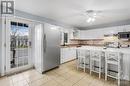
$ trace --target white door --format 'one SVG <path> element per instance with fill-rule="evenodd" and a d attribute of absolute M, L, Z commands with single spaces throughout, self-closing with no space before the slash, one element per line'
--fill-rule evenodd
<path fill-rule="evenodd" d="M 6 36 L 5 34 L 6 38 L 5 37 L 6 41 L 6 74 L 15 73 L 15 72 L 19 72 L 32 67 L 31 54 L 31 30 L 30 25 L 31 27 L 31 22 L 30 22 L 26 20 L 15 18 L 11 18 L 9 19 L 10 18 L 6 19 Z"/>
<path fill-rule="evenodd" d="M 35 68 L 38 72 L 42 73 L 43 69 L 42 71 L 43 67 L 42 69 L 43 65 L 42 67 L 43 63 L 43 51 L 42 53 L 43 45 L 43 38 L 42 40 L 43 36 L 43 25 L 42 24 L 39 24 L 35 25 L 35 53 L 34 64 Z"/>

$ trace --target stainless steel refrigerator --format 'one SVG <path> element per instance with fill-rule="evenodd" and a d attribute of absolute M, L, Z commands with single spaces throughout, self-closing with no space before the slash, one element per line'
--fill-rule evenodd
<path fill-rule="evenodd" d="M 44 34 L 43 37 L 43 72 L 45 72 L 49 70 L 59 66 L 60 64 L 60 32 L 58 27 L 50 24 L 45 23 L 44 25 L 43 34 Z"/>

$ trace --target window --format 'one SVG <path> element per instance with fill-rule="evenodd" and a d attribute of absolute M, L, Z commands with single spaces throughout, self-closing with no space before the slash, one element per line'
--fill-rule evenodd
<path fill-rule="evenodd" d="M 64 33 L 64 43 L 68 43 L 68 33 Z"/>
<path fill-rule="evenodd" d="M 10 66 L 12 68 L 14 68 L 26 65 L 28 64 L 28 60 L 29 56 L 28 48 L 29 44 L 28 46 L 29 40 L 29 30 L 28 26 L 29 28 L 28 24 L 17 22 L 15 22 L 11 21 L 11 25 L 10 38 L 11 36 L 10 41 L 10 53 L 11 51 Z"/>

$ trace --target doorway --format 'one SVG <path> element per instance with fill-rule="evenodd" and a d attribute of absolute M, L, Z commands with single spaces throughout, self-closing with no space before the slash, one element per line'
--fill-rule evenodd
<path fill-rule="evenodd" d="M 31 26 L 31 22 L 28 21 L 23 19 L 17 18 L 9 18 L 7 19 L 6 20 L 6 29 L 5 33 L 6 45 L 6 49 L 5 53 L 6 57 L 6 69 L 5 67 L 6 74 L 14 73 L 22 71 L 30 68 L 33 67 L 31 55 L 31 44 L 32 46 L 31 34 L 32 30 Z"/>

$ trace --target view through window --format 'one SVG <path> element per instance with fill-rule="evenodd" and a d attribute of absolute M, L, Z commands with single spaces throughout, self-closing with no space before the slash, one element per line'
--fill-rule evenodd
<path fill-rule="evenodd" d="M 23 23 L 15 22 L 12 21 L 11 23 L 11 27 L 10 36 L 11 37 L 10 40 L 10 44 L 11 58 L 10 62 L 11 66 L 11 68 L 13 68 L 26 65 L 28 64 L 28 45 L 29 41 L 28 43 L 29 35 L 29 30 L 28 25 Z"/>

